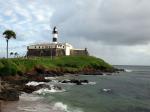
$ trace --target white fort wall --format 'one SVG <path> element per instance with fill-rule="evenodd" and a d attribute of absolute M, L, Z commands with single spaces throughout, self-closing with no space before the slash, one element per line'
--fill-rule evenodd
<path fill-rule="evenodd" d="M 56 43 L 53 43 L 49 44 L 37 44 L 28 46 L 28 49 L 49 49 L 53 48 L 60 49 L 64 49 L 65 51 L 65 55 L 69 56 L 70 54 L 71 49 L 73 49 L 73 46 L 71 44 L 67 43 L 58 43 L 54 44 Z"/>
<path fill-rule="evenodd" d="M 71 49 L 73 49 L 73 46 L 67 43 L 65 43 L 65 52 L 66 56 L 69 56 L 70 54 Z"/>

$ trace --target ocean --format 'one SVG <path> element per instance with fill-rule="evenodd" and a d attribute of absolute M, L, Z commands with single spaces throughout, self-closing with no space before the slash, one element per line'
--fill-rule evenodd
<path fill-rule="evenodd" d="M 68 84 L 64 84 L 58 83 L 57 78 L 48 84 L 50 85 L 57 85 L 61 86 L 64 90 L 65 91 L 58 91 L 60 92 L 55 91 L 47 92 L 39 92 L 31 94 L 23 94 L 20 101 L 15 103 L 10 112 L 13 112 L 13 109 L 15 110 L 14 112 L 150 112 L 150 66 L 115 66 L 118 68 L 122 68 L 126 69 L 126 72 L 116 73 L 112 75 L 87 76 L 83 75 L 79 76 L 67 76 L 60 78 L 63 79 L 86 79 L 90 81 L 90 83 L 88 84 L 80 85 Z M 9 112 L 8 109 L 7 112 Z"/>

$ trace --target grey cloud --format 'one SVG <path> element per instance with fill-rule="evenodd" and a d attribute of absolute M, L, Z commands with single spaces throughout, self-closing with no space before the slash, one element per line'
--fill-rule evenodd
<path fill-rule="evenodd" d="M 148 5 L 150 2 L 146 0 L 128 0 L 124 1 L 116 0 L 94 0 L 96 1 L 87 0 L 86 2 L 82 0 L 77 0 L 75 1 L 65 2 L 57 7 L 56 7 L 51 19 L 51 22 L 53 26 L 55 24 L 59 26 L 62 33 L 64 37 L 69 36 L 70 38 L 73 37 L 83 37 L 92 41 L 100 41 L 106 44 L 119 45 L 133 45 L 148 44 L 150 41 L 149 34 L 150 36 L 149 28 L 150 30 L 150 8 Z"/>

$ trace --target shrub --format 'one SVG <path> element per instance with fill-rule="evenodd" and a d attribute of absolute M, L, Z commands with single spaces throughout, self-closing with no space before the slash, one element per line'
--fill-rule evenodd
<path fill-rule="evenodd" d="M 4 65 L 0 67 L 0 76 L 5 76 L 12 75 L 16 75 L 17 73 L 17 69 L 16 65 L 9 60 L 5 60 L 5 59 L 1 61 L 1 64 Z"/>

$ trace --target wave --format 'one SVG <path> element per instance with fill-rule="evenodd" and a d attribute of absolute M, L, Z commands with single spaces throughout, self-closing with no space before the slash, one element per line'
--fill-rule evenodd
<path fill-rule="evenodd" d="M 30 86 L 37 86 L 41 84 L 45 84 L 45 82 L 38 82 L 32 81 L 30 82 L 29 82 L 25 85 Z"/>
<path fill-rule="evenodd" d="M 67 85 L 76 85 L 76 83 L 66 82 L 68 83 L 62 83 L 61 81 L 55 80 L 50 80 L 52 81 L 48 83 L 52 84 L 56 84 Z M 85 85 L 95 85 L 97 83 L 95 82 L 91 82 L 85 83 L 83 82 L 80 84 Z M 69 80 L 64 80 L 67 81 L 71 81 Z"/>
<path fill-rule="evenodd" d="M 45 77 L 46 80 L 52 80 L 57 78 L 59 77 Z"/>
<path fill-rule="evenodd" d="M 125 69 L 125 72 L 131 72 L 133 71 L 129 69 Z"/>
<path fill-rule="evenodd" d="M 69 108 L 68 105 L 65 104 L 61 102 L 56 102 L 53 107 L 53 110 L 57 112 L 84 112 L 80 109 L 76 108 L 77 109 L 71 108 Z"/>
<path fill-rule="evenodd" d="M 56 86 L 50 85 L 51 86 L 50 89 L 46 88 L 43 88 L 36 91 L 34 91 L 34 93 L 39 94 L 46 95 L 44 94 L 51 93 L 62 92 L 66 91 L 63 89 L 59 89 L 54 87 Z"/>
<path fill-rule="evenodd" d="M 35 102 L 33 101 L 38 101 L 43 99 L 43 97 L 36 96 L 32 94 L 23 93 L 22 95 L 21 93 L 20 100 L 24 101 Z"/>
<path fill-rule="evenodd" d="M 68 106 L 67 105 L 62 103 L 63 102 L 56 102 L 53 107 L 53 110 L 57 111 L 61 111 L 64 112 L 62 111 L 68 112 Z"/>
<path fill-rule="evenodd" d="M 33 112 L 37 112 L 37 110 L 35 108 L 31 107 L 17 107 L 20 111 Z"/>
<path fill-rule="evenodd" d="M 97 83 L 95 82 L 90 82 L 86 83 L 81 83 L 84 85 L 95 85 Z"/>

